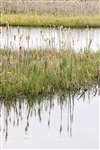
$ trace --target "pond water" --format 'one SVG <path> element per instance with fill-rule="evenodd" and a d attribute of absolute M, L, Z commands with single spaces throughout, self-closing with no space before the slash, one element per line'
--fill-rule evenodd
<path fill-rule="evenodd" d="M 21 148 L 19 149 L 26 148 L 98 148 L 99 144 L 99 105 L 100 95 L 99 90 L 96 95 L 94 88 L 92 91 L 88 91 L 85 93 L 83 95 L 81 91 L 80 94 L 84 96 L 74 95 L 74 97 L 69 93 L 68 93 L 64 96 L 63 94 L 61 95 L 48 96 L 47 98 L 29 100 L 27 99 L 17 99 L 16 101 L 12 101 L 6 102 L 0 101 L 0 105 L 1 111 L 0 115 L 1 123 L 0 128 L 2 140 L 1 139 L 2 144 L 2 148 Z"/>
<path fill-rule="evenodd" d="M 29 49 L 27 48 L 34 49 L 73 49 L 77 51 L 87 49 L 85 48 L 89 48 L 95 51 L 99 49 L 100 49 L 100 29 L 75 29 L 57 28 L 59 29 L 51 28 L 32 28 L 6 27 L 1 27 L 0 30 L 0 48 L 7 48 L 15 50 L 18 49 L 22 48 Z"/>

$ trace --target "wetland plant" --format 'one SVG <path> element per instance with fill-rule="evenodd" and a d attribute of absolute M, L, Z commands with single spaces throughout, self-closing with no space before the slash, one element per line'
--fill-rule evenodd
<path fill-rule="evenodd" d="M 59 91 L 76 91 L 80 89 L 85 89 L 85 90 L 93 85 L 100 85 L 100 53 L 99 51 L 95 52 L 92 52 L 88 50 L 86 50 L 83 52 L 76 53 L 72 50 L 58 51 L 54 49 L 52 50 L 23 50 L 22 48 L 18 51 L 14 51 L 1 49 L 0 52 L 0 96 L 1 98 L 5 98 L 23 95 L 38 95 L 51 93 L 55 93 Z"/>

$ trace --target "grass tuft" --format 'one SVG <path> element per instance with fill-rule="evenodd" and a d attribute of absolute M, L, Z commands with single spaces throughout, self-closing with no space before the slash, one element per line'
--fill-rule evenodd
<path fill-rule="evenodd" d="M 98 84 L 100 81 L 100 51 L 96 52 L 87 51 L 76 53 L 73 51 L 61 51 L 57 52 L 56 50 L 22 50 L 18 52 L 17 51 L 3 50 L 1 48 L 0 53 L 0 97 L 12 97 L 20 95 L 37 95 L 51 93 L 59 91 L 62 91 L 71 90 L 71 91 L 85 88 L 92 85 L 93 84 Z"/>

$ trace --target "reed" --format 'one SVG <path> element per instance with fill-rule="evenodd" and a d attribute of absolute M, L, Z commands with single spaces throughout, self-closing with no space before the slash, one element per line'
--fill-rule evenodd
<path fill-rule="evenodd" d="M 96 52 L 92 52 L 88 50 L 86 50 L 83 52 L 75 53 L 75 52 L 71 50 L 59 51 L 59 52 L 55 50 L 24 50 L 20 49 L 19 51 L 3 50 L 1 48 L 0 53 L 0 96 L 1 98 L 14 97 L 22 95 L 37 95 L 55 93 L 59 91 L 66 91 L 68 90 L 73 91 L 81 89 L 85 89 L 89 86 L 91 86 L 94 84 L 99 85 L 100 79 L 100 51 Z"/>
<path fill-rule="evenodd" d="M 68 16 L 87 15 L 92 15 L 90 16 L 96 15 L 100 15 L 100 1 L 98 0 L 51 0 L 18 0 L 0 0 L 0 12 L 4 14 L 20 14 L 18 13 L 27 14 L 32 14 L 34 13 L 40 15 L 42 14 L 43 15 L 47 14 L 52 15 L 64 15 Z"/>

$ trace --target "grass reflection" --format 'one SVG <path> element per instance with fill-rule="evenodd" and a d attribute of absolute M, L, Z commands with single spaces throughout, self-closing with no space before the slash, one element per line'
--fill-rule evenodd
<path fill-rule="evenodd" d="M 94 96 L 98 95 L 99 97 L 100 92 L 100 88 L 99 86 L 95 86 L 85 91 L 85 92 L 81 90 L 76 92 L 71 92 L 71 91 L 63 93 L 62 92 L 55 95 L 39 96 L 35 97 L 31 97 L 25 98 L 27 97 L 23 97 L 16 99 L 9 99 L 9 101 L 7 100 L 2 99 L 0 102 L 0 110 L 2 110 L 4 116 L 3 120 L 3 126 L 0 126 L 0 128 L 2 131 L 6 141 L 10 133 L 9 132 L 9 126 L 14 127 L 18 127 L 22 124 L 24 124 L 24 130 L 26 134 L 27 134 L 30 128 L 30 124 L 32 124 L 32 120 L 33 118 L 37 120 L 38 120 L 39 123 L 42 123 L 44 119 L 44 115 L 42 114 L 46 114 L 46 123 L 49 128 L 52 126 L 52 114 L 54 110 L 59 108 L 59 115 L 58 113 L 59 123 L 58 121 L 59 126 L 58 130 L 60 134 L 63 132 L 63 113 L 65 113 L 66 117 L 66 130 L 71 137 L 72 135 L 72 129 L 74 118 L 74 109 L 75 101 L 79 101 L 79 100 L 84 102 L 87 98 L 88 96 L 88 102 L 90 102 Z M 66 113 L 62 110 L 66 109 Z M 3 116 L 0 115 L 0 117 L 3 117 Z M 56 117 L 55 120 L 57 119 Z"/>

